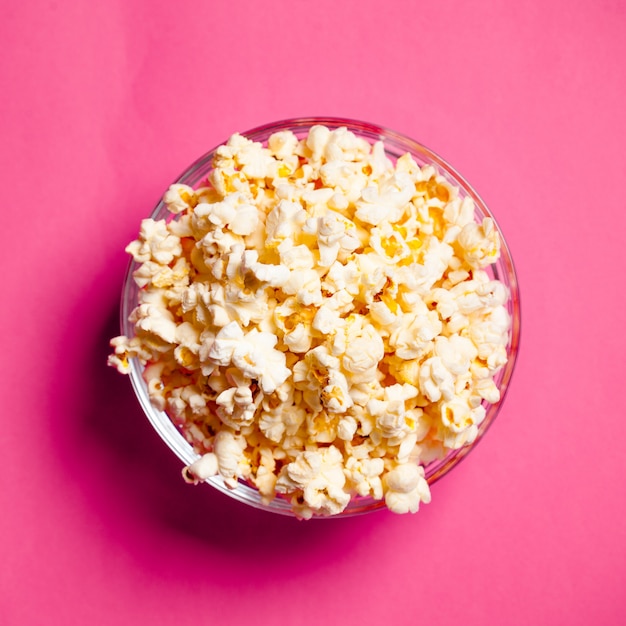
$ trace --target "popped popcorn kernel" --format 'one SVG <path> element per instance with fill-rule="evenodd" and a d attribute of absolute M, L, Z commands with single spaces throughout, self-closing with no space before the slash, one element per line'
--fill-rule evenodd
<path fill-rule="evenodd" d="M 217 474 L 219 467 L 218 459 L 214 453 L 209 452 L 203 455 L 193 463 L 188 466 L 184 467 L 182 472 L 184 480 L 189 483 L 197 484 Z"/>
<path fill-rule="evenodd" d="M 163 201 L 166 205 L 169 211 L 174 214 L 178 214 L 196 206 L 198 199 L 194 190 L 194 189 L 187 185 L 179 184 L 174 184 L 169 187 L 168 191 L 164 194 Z"/>
<path fill-rule="evenodd" d="M 317 451 L 303 451 L 299 453 L 295 460 L 284 467 L 276 482 L 276 489 L 278 493 L 285 493 L 292 494 L 295 510 L 304 518 L 310 517 L 314 513 L 332 515 L 342 512 L 350 501 L 350 495 L 343 489 L 346 479 L 343 470 L 343 458 L 340 451 L 334 445 Z"/>
<path fill-rule="evenodd" d="M 194 484 L 219 478 L 232 490 L 245 483 L 256 488 L 263 503 L 284 498 L 298 518 L 342 514 L 354 499 L 369 498 L 383 502 L 394 513 L 414 513 L 431 498 L 424 466 L 475 440 L 488 406 L 501 400 L 496 376 L 506 363 L 511 320 L 506 305 L 511 294 L 490 269 L 500 256 L 501 241 L 492 218 L 476 221 L 474 201 L 430 165 L 420 166 L 409 153 L 390 159 L 381 140 L 370 143 L 347 129 L 315 125 L 302 137 L 290 131 L 276 132 L 263 144 L 236 133 L 215 151 L 211 172 L 196 188 L 183 184 L 171 184 L 162 198 L 171 218 L 142 220 L 138 237 L 125 248 L 135 262 L 133 275 L 139 299 L 130 316 L 135 336 L 112 338 L 108 365 L 128 374 L 134 361 L 141 365 L 151 403 L 167 413 L 197 453 L 197 459 L 183 469 L 183 480 Z"/>
<path fill-rule="evenodd" d="M 424 468 L 411 463 L 405 463 L 399 465 L 384 475 L 383 482 L 385 489 L 385 501 L 389 509 L 395 513 L 417 512 L 421 503 L 429 503 L 431 498 L 429 487 L 424 475 Z"/>

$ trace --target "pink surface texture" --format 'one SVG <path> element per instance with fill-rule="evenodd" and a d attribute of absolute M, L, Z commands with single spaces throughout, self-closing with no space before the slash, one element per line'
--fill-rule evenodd
<path fill-rule="evenodd" d="M 624 258 L 626 151 L 626 4 L 617 0 L 478 2 L 232 0 L 160 2 L 129 0 L 104 2 L 35 0 L 0 4 L 0 174 L 5 219 L 0 234 L 3 273 L 0 516 L 0 625 L 78 624 L 326 624 L 611 625 L 626 624 L 626 489 L 624 385 Z M 281 118 L 326 114 L 364 120 L 413 136 L 454 165 L 482 195 L 505 233 L 518 267 L 523 309 L 521 353 L 503 410 L 484 440 L 460 466 L 433 487 L 433 501 L 414 516 L 381 512 L 358 518 L 302 522 L 249 509 L 206 486 L 184 485 L 180 464 L 149 426 L 126 379 L 105 366 L 109 338 L 118 333 L 118 301 L 128 257 L 123 250 L 165 189 L 192 161 L 236 132 Z"/>

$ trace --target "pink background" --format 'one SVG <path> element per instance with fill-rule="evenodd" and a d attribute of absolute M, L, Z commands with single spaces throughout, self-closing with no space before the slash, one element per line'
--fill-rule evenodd
<path fill-rule="evenodd" d="M 626 4 L 618 0 L 474 2 L 240 0 L 149 2 L 144 0 L 62 1 L 3 2 L 0 11 L 0 173 L 4 222 L 0 232 L 2 268 L 2 403 L 0 503 L 0 624 L 57 624 L 457 624 L 610 625 L 626 623 L 626 490 L 624 384 L 624 255 L 626 151 Z M 117 333 L 118 299 L 127 259 L 123 249 L 167 185 L 194 159 L 237 131 L 282 118 L 308 115 L 346 116 L 376 123 L 413 136 L 448 160 L 470 180 L 495 213 L 516 258 L 523 298 L 522 352 L 503 412 L 476 451 L 433 489 L 433 502 L 413 517 L 382 513 L 360 518 L 303 523 L 250 510 L 207 487 L 190 488 L 181 481 L 179 463 L 151 429 L 134 398 L 128 380 L 105 367 L 108 338 Z"/>

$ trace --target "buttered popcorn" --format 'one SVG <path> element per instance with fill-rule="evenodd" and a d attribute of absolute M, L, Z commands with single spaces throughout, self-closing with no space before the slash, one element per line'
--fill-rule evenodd
<path fill-rule="evenodd" d="M 489 266 L 499 259 L 500 239 L 491 218 L 475 221 L 473 202 L 429 165 L 420 167 L 408 153 L 393 163 L 386 155 L 382 141 L 372 145 L 347 130 L 313 126 L 303 139 L 286 130 L 271 135 L 266 146 L 236 134 L 216 151 L 212 170 L 203 186 L 172 185 L 163 198 L 174 219 L 142 221 L 139 237 L 126 248 L 138 265 L 133 277 L 140 289 L 138 303 L 131 316 L 136 336 L 113 338 L 109 364 L 127 374 L 131 358 L 141 361 L 151 401 L 178 425 L 199 456 L 183 473 L 186 482 L 199 482 L 218 474 L 231 489 L 243 481 L 257 488 L 264 502 L 286 497 L 299 518 L 342 513 L 354 497 L 381 499 L 394 513 L 414 512 L 431 497 L 423 466 L 430 460 L 474 441 L 486 412 L 484 405 L 501 399 L 494 377 L 506 363 L 510 324 L 507 288 L 489 274 Z"/>

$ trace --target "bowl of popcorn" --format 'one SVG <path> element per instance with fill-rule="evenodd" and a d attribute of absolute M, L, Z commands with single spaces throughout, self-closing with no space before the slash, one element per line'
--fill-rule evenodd
<path fill-rule="evenodd" d="M 195 162 L 166 191 L 150 217 L 141 222 L 138 238 L 125 248 L 132 257 L 124 283 L 121 307 L 121 335 L 112 339 L 109 363 L 130 377 L 140 403 L 157 432 L 182 462 L 184 482 L 208 484 L 250 506 L 303 519 L 354 515 L 386 508 L 396 513 L 415 512 L 430 499 L 430 486 L 454 467 L 476 445 L 498 414 L 514 369 L 520 330 L 519 292 L 512 258 L 493 216 L 471 186 L 440 157 L 408 137 L 368 123 L 336 118 L 290 119 L 236 134 Z"/>

